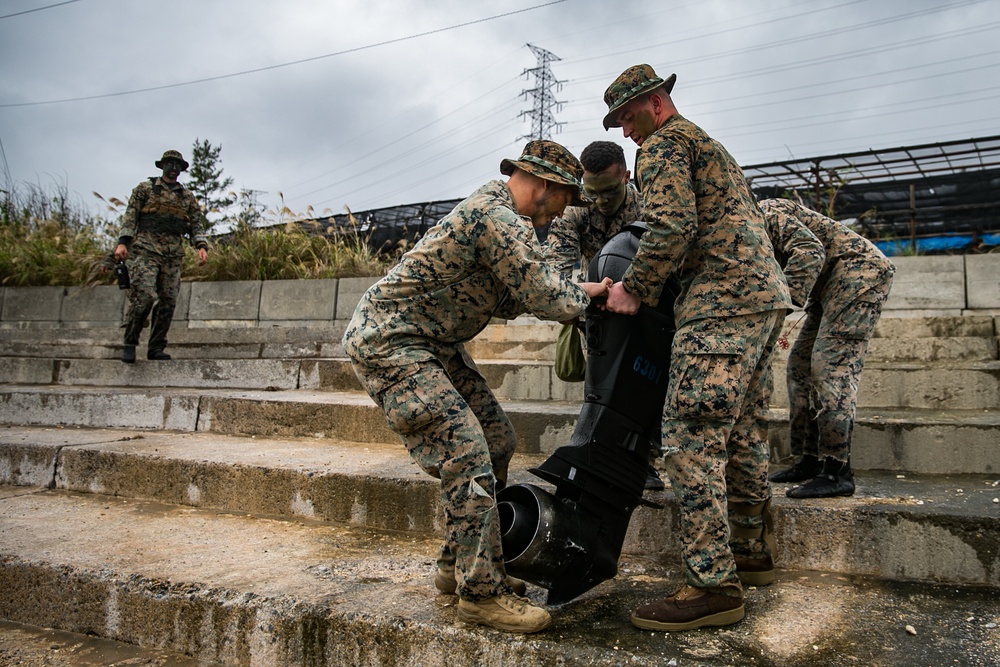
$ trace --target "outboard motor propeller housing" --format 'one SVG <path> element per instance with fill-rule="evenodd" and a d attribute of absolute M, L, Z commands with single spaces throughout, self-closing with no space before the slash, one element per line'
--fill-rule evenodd
<path fill-rule="evenodd" d="M 637 316 L 614 315 L 592 305 L 587 311 L 585 329 L 588 356 L 585 384 L 585 400 L 569 444 L 558 449 L 532 473 L 556 487 L 554 494 L 533 484 L 507 486 L 497 496 L 506 569 L 507 573 L 548 589 L 548 605 L 568 602 L 601 582 L 614 577 L 632 511 L 641 503 L 647 474 L 650 446 L 660 440 L 662 413 L 667 386 L 671 344 L 674 333 L 673 303 L 680 292 L 680 284 L 672 278 L 663 288 L 657 309 L 641 306 Z M 589 266 L 587 280 L 597 282 L 608 276 L 619 282 L 637 251 L 640 236 L 648 229 L 644 222 L 633 222 L 607 242 Z"/>

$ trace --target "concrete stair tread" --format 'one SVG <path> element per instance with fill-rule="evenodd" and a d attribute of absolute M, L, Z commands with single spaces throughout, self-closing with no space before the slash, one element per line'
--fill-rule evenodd
<path fill-rule="evenodd" d="M 229 435 L 201 432 L 174 432 L 113 429 L 0 426 L 0 445 L 25 446 L 54 451 L 69 448 L 150 461 L 174 460 L 193 465 L 217 465 L 291 471 L 310 477 L 328 475 L 361 476 L 437 486 L 437 482 L 418 468 L 401 443 L 375 443 L 326 438 L 281 438 Z M 802 506 L 833 507 L 870 507 L 891 506 L 902 511 L 926 512 L 933 509 L 965 516 L 984 516 L 1000 518 L 1000 506 L 992 500 L 1000 496 L 1000 471 L 992 475 L 946 475 L 906 474 L 883 471 L 856 472 L 859 492 L 848 498 L 813 500 L 784 499 L 783 490 L 792 485 L 775 484 L 775 503 Z M 545 460 L 545 455 L 516 453 L 512 462 L 510 483 L 532 483 L 549 486 L 527 471 Z M 33 483 L 37 486 L 67 482 L 63 480 L 38 479 Z M 91 480 L 72 481 L 76 487 L 93 488 Z M 252 489 L 237 489 L 238 494 L 245 499 Z M 276 507 L 265 514 L 282 514 L 284 510 Z M 668 493 L 660 499 L 667 503 L 673 502 Z"/>
<path fill-rule="evenodd" d="M 169 339 L 171 345 L 210 343 L 253 343 L 323 341 L 340 340 L 346 327 L 346 321 L 328 326 L 194 327 L 176 326 L 171 328 Z M 29 341 L 50 344 L 95 343 L 121 346 L 123 329 L 119 327 L 63 327 L 54 329 L 22 329 L 0 328 L 0 343 L 11 341 Z M 140 345 L 145 345 L 146 339 L 144 335 L 140 340 Z"/>
<path fill-rule="evenodd" d="M 224 667 L 219 663 L 199 660 L 179 652 L 152 647 L 146 648 L 89 635 L 58 630 L 0 620 L 0 655 L 10 662 L 6 664 L 22 667 L 36 666 L 55 667 L 100 667 L 114 665 L 155 665 L 159 667 Z"/>
<path fill-rule="evenodd" d="M 93 634 L 141 645 L 162 647 L 229 664 L 244 664 L 249 654 L 269 664 L 522 665 L 677 665 L 696 660 L 699 665 L 841 664 L 995 664 L 1000 655 L 995 631 L 998 591 L 897 583 L 796 572 L 780 572 L 777 585 L 748 591 L 746 620 L 726 630 L 666 634 L 637 631 L 626 620 L 632 608 L 668 593 L 681 582 L 677 572 L 643 559 L 625 557 L 618 576 L 553 612 L 554 624 L 543 633 L 526 637 L 459 625 L 454 616 L 455 597 L 437 595 L 431 582 L 438 539 L 308 521 L 288 521 L 107 496 L 8 487 L 0 489 L 0 520 L 5 538 L 0 546 L 0 616 L 17 622 Z M 528 594 L 538 603 L 545 598 L 532 586 Z"/>
<path fill-rule="evenodd" d="M 438 482 L 418 469 L 401 444 L 376 444 L 305 438 L 258 438 L 201 433 L 35 427 L 0 428 L 0 452 L 5 453 L 6 465 L 0 468 L 0 482 L 93 493 L 289 519 L 317 520 L 418 534 L 439 534 L 443 529 Z M 784 497 L 788 485 L 775 485 L 774 507 L 779 544 L 778 565 L 847 573 L 1000 585 L 1000 544 L 978 544 L 1000 528 L 1000 475 L 922 475 L 859 471 L 855 497 L 798 501 Z M 632 519 L 624 551 L 670 557 L 676 554 L 676 503 L 670 490 L 648 495 L 667 510 L 639 507 Z M 509 482 L 548 486 L 529 472 L 544 456 L 516 454 L 512 463 Z M 948 535 L 937 535 L 940 526 L 947 526 Z"/>
<path fill-rule="evenodd" d="M 0 430 L 0 446 L 21 446 L 49 450 L 55 456 L 69 448 L 139 459 L 183 461 L 187 464 L 267 469 L 274 471 L 289 470 L 309 477 L 336 474 L 346 476 L 365 476 L 391 480 L 424 483 L 434 486 L 438 483 L 418 468 L 401 443 L 358 442 L 324 437 L 279 438 L 231 435 L 203 432 L 34 426 L 2 426 Z M 526 470 L 544 460 L 544 455 L 516 453 L 512 467 L 512 483 L 534 479 Z M 46 486 L 58 481 L 54 479 L 37 479 L 32 484 Z M 253 489 L 233 489 L 244 499 Z M 39 471 L 52 477 L 57 470 Z M 65 476 L 66 470 L 59 470 L 59 476 Z M 281 514 L 277 508 L 270 514 Z"/>
<path fill-rule="evenodd" d="M 262 437 L 322 437 L 352 441 L 394 443 L 399 439 L 386 426 L 384 417 L 367 395 L 360 391 L 290 390 L 279 391 L 234 389 L 25 385 L 0 385 L 0 421 L 7 424 L 80 426 L 102 428 L 158 429 L 223 433 Z M 856 468 L 933 473 L 996 472 L 1000 440 L 995 435 L 1000 425 L 1000 410 L 973 409 L 858 408 L 855 435 Z M 569 442 L 580 410 L 580 401 L 501 401 L 518 434 L 519 452 L 548 453 Z M 772 456 L 776 462 L 788 456 L 788 409 L 774 408 L 770 412 Z"/>
<path fill-rule="evenodd" d="M 915 424 L 970 425 L 991 427 L 1000 425 L 1000 411 L 977 409 L 932 409 L 914 408 L 858 407 L 856 414 L 856 423 L 875 424 Z M 788 408 L 770 408 L 769 415 L 772 421 L 788 421 Z"/>
<path fill-rule="evenodd" d="M 4 384 L 0 382 L 0 392 L 49 394 L 90 395 L 105 393 L 116 394 L 152 394 L 173 397 L 197 397 L 234 398 L 275 402 L 321 404 L 341 404 L 375 407 L 369 396 L 361 391 L 343 391 L 308 389 L 271 390 L 266 389 L 179 387 L 139 387 L 117 386 Z M 858 407 L 857 421 L 900 423 L 915 421 L 949 423 L 974 423 L 980 425 L 1000 425 L 1000 411 L 977 409 L 938 409 L 871 407 Z M 578 415 L 580 407 L 580 401 L 560 400 L 533 401 L 529 400 L 500 400 L 507 412 L 535 412 L 539 414 Z M 773 407 L 769 410 L 772 420 L 787 420 L 788 408 Z"/>

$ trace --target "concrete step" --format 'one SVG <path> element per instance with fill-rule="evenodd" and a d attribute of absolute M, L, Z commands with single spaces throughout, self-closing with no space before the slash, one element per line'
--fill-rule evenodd
<path fill-rule="evenodd" d="M 455 617 L 455 597 L 437 595 L 431 582 L 438 539 L 317 522 L 293 521 L 108 496 L 10 487 L 0 489 L 0 618 L 177 652 L 215 663 L 255 667 L 377 665 L 425 667 L 499 665 L 677 666 L 868 665 L 995 665 L 1000 657 L 997 629 L 998 589 L 903 583 L 792 571 L 781 571 L 774 585 L 747 591 L 747 619 L 730 628 L 668 634 L 638 631 L 627 622 L 629 611 L 674 589 L 681 582 L 677 571 L 652 559 L 624 557 L 618 576 L 564 606 L 552 610 L 554 625 L 538 635 L 522 636 L 462 625 Z M 544 598 L 541 589 L 529 586 L 529 596 L 539 605 Z"/>
<path fill-rule="evenodd" d="M 399 438 L 387 428 L 383 415 L 365 393 L 339 392 L 303 390 L 275 391 L 219 389 L 141 388 L 117 388 L 78 386 L 0 385 L 0 424 L 45 426 L 54 425 L 152 430 L 161 429 L 277 438 L 316 437 L 373 443 L 397 443 Z M 985 410 L 912 410 L 873 408 L 858 410 L 852 455 L 856 469 L 939 474 L 990 473 L 1000 469 L 1000 412 Z M 547 454 L 570 441 L 580 408 L 576 401 L 503 401 L 517 434 L 520 452 Z M 780 462 L 789 456 L 787 410 L 771 409 L 770 437 L 773 461 Z"/>
<path fill-rule="evenodd" d="M 299 327 L 246 327 L 200 328 L 175 327 L 170 330 L 169 351 L 176 359 L 265 359 L 331 357 L 343 357 L 343 349 L 340 343 L 345 324 L 327 326 Z M 0 357 L 31 357 L 71 359 L 119 359 L 123 337 L 121 328 L 96 328 L 24 329 L 0 329 Z M 145 336 L 140 343 L 139 350 L 141 359 L 146 351 Z"/>
<path fill-rule="evenodd" d="M 921 362 L 960 361 L 993 361 L 998 359 L 998 338 L 994 335 L 989 334 L 981 336 L 888 337 L 872 337 L 867 357 L 870 361 L 917 361 Z M 558 330 L 544 332 L 548 338 L 540 340 L 516 338 L 484 338 L 482 334 L 467 345 L 470 354 L 477 359 L 520 360 L 524 359 L 551 361 L 555 359 L 555 343 Z M 787 351 L 779 350 L 777 359 L 787 358 Z"/>
<path fill-rule="evenodd" d="M 995 318 L 984 316 L 898 318 L 884 317 L 877 326 L 868 355 L 870 361 L 987 361 L 999 359 Z M 193 328 L 177 327 L 170 332 L 170 353 L 178 359 L 294 358 L 334 358 L 344 356 L 340 344 L 344 323 L 329 326 Z M 102 327 L 97 328 L 23 329 L 0 329 L 0 357 L 17 357 L 117 359 L 120 353 L 121 329 Z M 555 342 L 560 326 L 526 317 L 506 323 L 493 323 L 466 346 L 475 359 L 553 361 L 555 353 Z M 794 313 L 785 321 L 785 331 L 792 340 L 801 314 Z M 145 350 L 143 341 L 140 352 Z"/>
<path fill-rule="evenodd" d="M 1000 410 L 1000 361 L 963 361 L 954 360 L 945 362 L 900 362 L 866 361 L 860 380 L 857 399 L 859 407 L 870 408 Z M 771 406 L 785 407 L 789 404 L 785 380 L 786 365 L 784 359 L 777 359 L 772 368 L 774 383 Z"/>
<path fill-rule="evenodd" d="M 121 430 L 12 427 L 0 430 L 0 483 L 120 497 L 230 512 L 243 512 L 283 519 L 319 520 L 366 528 L 425 535 L 439 535 L 443 529 L 438 483 L 416 467 L 401 444 L 356 443 L 326 439 L 251 438 L 201 433 L 143 433 Z M 995 500 L 1000 494 L 1000 474 L 939 476 L 858 473 L 858 493 L 851 498 L 802 501 L 785 498 L 783 485 L 776 486 L 774 508 L 780 567 L 880 577 L 1000 587 L 1000 511 Z M 640 507 L 633 515 L 624 550 L 630 554 L 673 562 L 678 554 L 676 504 L 670 491 L 650 494 L 648 498 L 665 506 L 664 510 Z M 547 486 L 527 471 L 543 458 L 537 455 L 516 455 L 509 482 Z"/>
<path fill-rule="evenodd" d="M 225 388 L 260 390 L 297 389 L 341 391 L 359 391 L 361 387 L 347 359 L 291 358 L 196 359 L 151 362 L 141 358 L 134 364 L 124 364 L 116 359 L 60 359 L 25 357 L 0 357 L 0 375 L 10 383 L 74 386 L 149 388 L 156 387 Z M 1000 410 L 1000 361 L 951 361 L 945 362 L 867 362 L 857 396 L 859 407 L 882 408 L 979 409 Z M 541 360 L 484 360 L 477 364 L 498 397 L 503 400 L 526 401 L 583 401 L 584 384 L 563 382 L 555 376 L 552 362 Z M 778 359 L 773 368 L 775 381 L 772 406 L 787 407 L 784 360 Z"/>
<path fill-rule="evenodd" d="M 88 635 L 4 621 L 0 621 L 0 664 L 24 667 L 103 667 L 133 665 L 154 665 L 158 667 L 222 667 L 221 663 L 213 663 L 196 659 L 178 652 L 154 647 L 145 648 L 129 644 Z"/>
<path fill-rule="evenodd" d="M 995 317 L 986 316 L 893 318 L 884 316 L 877 325 L 868 351 L 868 359 L 872 361 L 989 361 L 998 359 L 998 331 Z M 517 320 L 517 325 L 491 325 L 466 346 L 475 359 L 532 360 L 553 360 L 555 355 L 555 341 L 560 328 L 558 324 Z M 783 328 L 787 338 L 794 340 L 802 314 L 798 312 L 788 316 Z M 787 352 L 779 351 L 779 358 L 787 357 Z"/>

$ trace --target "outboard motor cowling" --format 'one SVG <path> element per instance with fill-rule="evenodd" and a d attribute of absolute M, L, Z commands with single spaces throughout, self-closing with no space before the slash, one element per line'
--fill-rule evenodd
<path fill-rule="evenodd" d="M 566 603 L 601 582 L 617 575 L 617 563 L 632 511 L 641 503 L 647 473 L 650 446 L 659 442 L 674 326 L 673 304 L 680 291 L 679 283 L 672 279 L 664 286 L 657 309 L 642 306 L 636 316 L 616 315 L 591 306 L 586 316 L 587 369 L 585 383 L 585 400 L 569 444 L 559 448 L 532 473 L 555 486 L 554 494 L 536 485 L 522 484 L 504 488 L 497 496 L 506 569 L 507 573 L 548 589 L 548 604 Z M 633 259 L 646 224 L 635 221 L 607 242 L 588 268 L 588 281 L 598 282 L 607 276 L 618 282 Z"/>

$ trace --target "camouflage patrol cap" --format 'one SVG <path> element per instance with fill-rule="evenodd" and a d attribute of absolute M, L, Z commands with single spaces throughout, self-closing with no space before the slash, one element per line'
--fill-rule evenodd
<path fill-rule="evenodd" d="M 627 68 L 607 89 L 604 95 L 604 100 L 609 108 L 607 115 L 603 118 L 603 125 L 606 130 L 612 127 L 622 127 L 615 117 L 619 109 L 631 100 L 664 84 L 667 94 L 671 92 L 676 80 L 676 74 L 671 74 L 665 81 L 657 76 L 652 67 L 646 63 Z"/>
<path fill-rule="evenodd" d="M 514 160 L 504 158 L 500 164 L 500 172 L 509 177 L 516 168 L 546 180 L 574 187 L 574 200 L 570 205 L 576 206 L 585 205 L 586 201 L 582 195 L 581 184 L 583 167 L 579 160 L 567 149 L 558 143 L 548 140 L 534 140 L 526 144 L 520 157 Z"/>
<path fill-rule="evenodd" d="M 161 158 L 154 163 L 155 167 L 162 169 L 162 163 L 169 160 L 177 161 L 183 164 L 182 171 L 186 171 L 190 164 L 185 160 L 180 152 L 176 150 L 168 150 L 163 153 Z"/>

